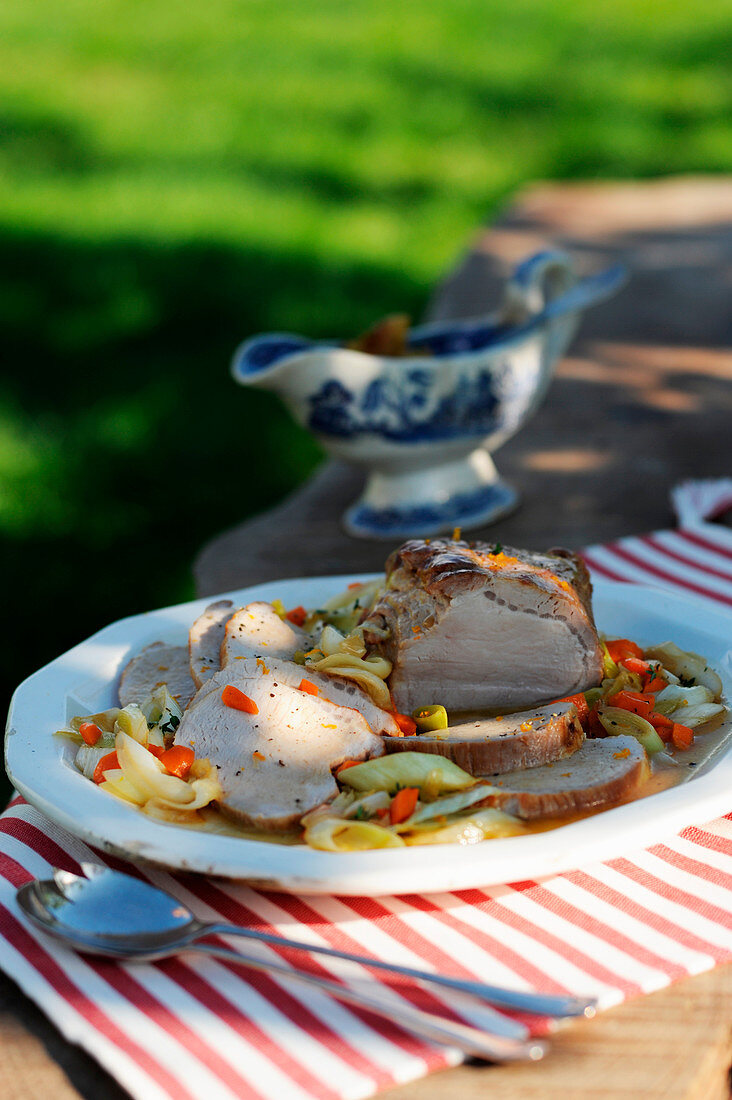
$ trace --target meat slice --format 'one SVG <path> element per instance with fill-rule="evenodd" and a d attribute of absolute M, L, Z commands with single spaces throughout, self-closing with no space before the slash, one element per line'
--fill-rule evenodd
<path fill-rule="evenodd" d="M 591 586 L 585 565 L 568 551 L 556 550 L 544 554 L 474 543 L 439 540 L 409 540 L 387 562 L 387 588 L 364 622 L 364 640 L 394 663 L 389 683 L 397 710 L 409 712 L 419 706 L 439 703 L 452 711 L 494 708 L 509 712 L 527 708 L 594 687 L 602 678 L 602 651 L 591 611 Z"/>
<path fill-rule="evenodd" d="M 571 815 L 605 807 L 637 796 L 641 786 L 651 773 L 646 752 L 635 738 L 624 734 L 600 739 L 589 739 L 568 759 L 544 766 L 502 775 L 494 781 L 500 792 L 491 795 L 486 802 L 526 821 Z"/>
<path fill-rule="evenodd" d="M 362 715 L 373 733 L 392 735 L 395 740 L 401 732 L 392 714 L 378 707 L 367 694 L 352 680 L 315 671 L 289 661 L 267 658 L 242 657 L 234 659 L 206 682 L 194 698 L 190 706 L 195 707 L 212 690 L 221 689 L 228 683 L 232 683 L 244 676 L 255 676 L 271 673 L 282 683 L 297 689 L 304 680 L 317 689 L 321 697 L 341 706 L 354 709 Z"/>
<path fill-rule="evenodd" d="M 504 717 L 462 721 L 451 725 L 446 730 L 412 737 L 385 737 L 386 752 L 419 751 L 446 756 L 472 775 L 492 775 L 541 766 L 571 755 L 582 746 L 585 736 L 574 703 L 555 703 Z"/>
<path fill-rule="evenodd" d="M 259 667 L 255 674 L 240 677 L 229 684 L 245 694 L 256 705 L 257 713 L 249 713 L 224 705 L 218 683 L 214 689 L 205 686 L 203 697 L 186 712 L 176 732 L 175 743 L 192 747 L 197 757 L 207 757 L 219 768 L 218 777 L 224 794 L 218 806 L 229 817 L 260 829 L 283 830 L 295 826 L 306 812 L 337 794 L 338 789 L 331 770 L 346 759 L 362 759 L 383 754 L 383 740 L 371 731 L 362 715 L 355 710 L 306 693 L 282 682 L 273 672 L 265 673 Z"/>
<path fill-rule="evenodd" d="M 195 621 L 189 630 L 189 654 L 191 675 L 198 689 L 216 671 L 220 668 L 220 651 L 225 632 L 225 624 L 233 613 L 234 605 L 231 600 L 225 599 L 211 603 Z"/>
<path fill-rule="evenodd" d="M 173 646 L 157 641 L 147 646 L 128 662 L 121 674 L 119 686 L 119 695 L 120 705 L 124 707 L 132 703 L 142 704 L 161 684 L 166 684 L 169 693 L 178 703 L 182 710 L 186 708 L 197 689 L 190 675 L 187 649 L 183 646 Z"/>
<path fill-rule="evenodd" d="M 256 601 L 236 611 L 226 622 L 220 649 L 220 667 L 224 667 L 233 660 L 255 656 L 291 659 L 298 650 L 312 649 L 313 641 L 308 633 L 277 614 L 271 604 L 263 601 Z"/>

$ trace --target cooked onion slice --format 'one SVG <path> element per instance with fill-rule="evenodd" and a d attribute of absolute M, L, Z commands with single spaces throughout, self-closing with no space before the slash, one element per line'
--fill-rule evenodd
<path fill-rule="evenodd" d="M 180 779 L 167 773 L 161 762 L 144 747 L 127 734 L 119 732 L 116 739 L 116 750 L 120 766 L 126 778 L 145 795 L 145 799 L 160 798 L 178 805 L 183 805 L 193 802 L 195 795 L 191 785 Z"/>
<path fill-rule="evenodd" d="M 371 822 L 354 821 L 331 817 L 324 817 L 311 823 L 305 828 L 304 839 L 309 846 L 317 849 L 329 851 L 351 851 L 404 846 L 403 840 L 395 833 L 386 828 Z"/>
<path fill-rule="evenodd" d="M 402 839 L 406 845 L 457 843 L 464 845 L 475 843 L 488 839 L 495 839 L 523 834 L 527 832 L 527 826 L 518 819 L 500 810 L 489 808 L 476 811 L 468 817 L 463 816 L 440 827 L 434 827 L 434 822 L 417 826 L 412 832 L 403 834 Z"/>

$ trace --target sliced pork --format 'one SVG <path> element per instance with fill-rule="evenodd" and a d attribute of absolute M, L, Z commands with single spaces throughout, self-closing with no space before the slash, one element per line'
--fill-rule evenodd
<path fill-rule="evenodd" d="M 119 695 L 120 705 L 124 707 L 132 703 L 142 704 L 161 684 L 166 684 L 169 693 L 184 710 L 197 690 L 190 674 L 188 652 L 185 646 L 172 646 L 159 641 L 147 646 L 131 659 L 122 672 L 119 685 Z"/>
<path fill-rule="evenodd" d="M 602 676 L 602 651 L 592 615 L 590 578 L 582 561 L 567 551 L 557 550 L 544 554 L 476 543 L 437 540 L 409 540 L 387 562 L 387 588 L 364 622 L 364 639 L 394 664 L 389 682 L 396 709 L 405 712 L 438 702 L 451 711 L 489 709 L 512 711 L 528 708 L 598 685 Z"/>
<path fill-rule="evenodd" d="M 524 820 L 535 820 L 588 812 L 636 797 L 650 773 L 650 766 L 644 749 L 634 737 L 624 735 L 588 740 L 570 758 L 552 764 L 499 776 L 493 782 L 501 792 L 490 796 L 488 803 Z"/>
<path fill-rule="evenodd" d="M 223 599 L 208 606 L 192 625 L 189 632 L 189 654 L 191 675 L 197 687 L 201 686 L 210 676 L 220 668 L 220 655 L 221 645 L 225 635 L 225 625 L 235 609 L 232 600 Z"/>
<path fill-rule="evenodd" d="M 279 682 L 298 689 L 304 681 L 307 688 L 330 702 L 357 710 L 363 716 L 373 733 L 391 735 L 394 740 L 400 736 L 400 730 L 392 714 L 378 707 L 365 692 L 352 680 L 315 671 L 289 661 L 268 658 L 249 657 L 231 662 L 208 680 L 193 699 L 191 707 L 197 706 L 211 690 L 221 690 L 227 683 L 233 683 L 243 676 L 274 675 Z"/>
<path fill-rule="evenodd" d="M 458 722 L 441 731 L 409 737 L 385 737 L 386 752 L 409 751 L 427 752 L 446 756 L 472 775 L 491 775 L 544 765 L 571 755 L 581 746 L 584 740 L 584 732 L 573 703 L 557 703 L 498 718 L 485 718 Z"/>
<path fill-rule="evenodd" d="M 263 601 L 255 601 L 236 611 L 226 622 L 220 646 L 220 667 L 224 667 L 233 661 L 255 656 L 291 659 L 298 650 L 312 649 L 313 641 L 308 633 L 277 614 L 271 604 Z"/>
<path fill-rule="evenodd" d="M 353 708 L 340 706 L 320 696 L 311 695 L 283 682 L 273 671 L 266 673 L 255 663 L 255 670 L 221 687 L 205 685 L 200 699 L 186 712 L 176 732 L 175 743 L 192 747 L 197 757 L 208 757 L 217 767 L 223 794 L 219 808 L 233 819 L 260 829 L 283 830 L 296 826 L 304 813 L 336 795 L 338 789 L 331 770 L 347 759 L 363 759 L 384 754 L 383 739 L 372 732 L 363 716 Z M 224 703 L 228 688 L 245 695 L 255 714 Z"/>

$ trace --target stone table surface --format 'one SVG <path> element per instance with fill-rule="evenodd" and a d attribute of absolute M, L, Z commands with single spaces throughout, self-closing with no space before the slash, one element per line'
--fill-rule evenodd
<path fill-rule="evenodd" d="M 580 271 L 589 273 L 620 259 L 631 269 L 629 283 L 614 299 L 588 312 L 538 414 L 495 458 L 501 474 L 519 489 L 523 504 L 514 514 L 472 534 L 537 549 L 559 544 L 574 548 L 673 525 L 668 490 L 682 479 L 732 475 L 732 364 L 728 351 L 732 326 L 732 178 L 675 178 L 641 183 L 535 186 L 519 196 L 493 225 L 480 231 L 436 293 L 428 314 L 435 319 L 488 313 L 498 303 L 500 286 L 512 264 L 540 246 L 560 246 L 570 253 Z M 732 967 L 724 966 L 566 1029 L 554 1039 L 552 1055 L 539 1066 L 463 1066 L 391 1091 L 394 1100 L 439 1100 L 448 1092 L 465 1100 L 490 1095 L 493 1100 L 633 1100 L 640 1096 L 663 1100 L 729 1100 L 732 1051 Z M 361 475 L 341 465 L 327 462 L 308 483 L 275 509 L 218 536 L 201 549 L 193 568 L 199 595 L 286 577 L 380 570 L 389 548 L 385 543 L 348 538 L 339 517 L 360 489 Z M 0 976 L 0 1076 L 4 1100 L 123 1098 L 126 1094 L 90 1059 L 65 1041 L 9 979 Z"/>

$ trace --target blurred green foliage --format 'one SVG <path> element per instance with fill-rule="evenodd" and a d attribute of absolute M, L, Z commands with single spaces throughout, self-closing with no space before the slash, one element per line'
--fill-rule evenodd
<path fill-rule="evenodd" d="M 6 0 L 0 8 L 0 320 L 4 368 L 0 385 L 0 532 L 5 590 L 0 694 L 63 649 L 118 616 L 192 596 L 190 561 L 205 538 L 276 501 L 315 466 L 318 450 L 269 396 L 237 390 L 226 369 L 234 345 L 257 330 L 286 329 L 317 335 L 349 334 L 391 309 L 422 312 L 433 286 L 477 227 L 518 187 L 537 178 L 633 177 L 731 170 L 729 53 L 732 12 L 725 0 L 617 0 L 609 5 L 590 0 L 348 0 L 209 0 L 200 6 L 173 0 Z"/>

